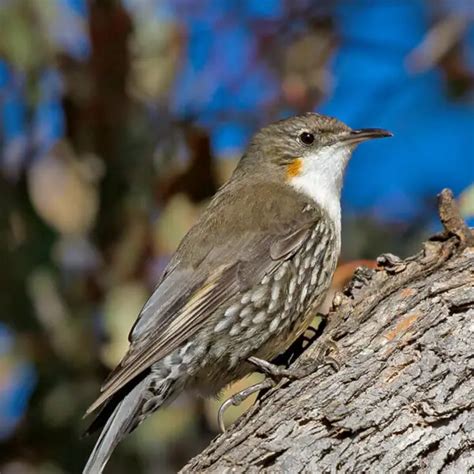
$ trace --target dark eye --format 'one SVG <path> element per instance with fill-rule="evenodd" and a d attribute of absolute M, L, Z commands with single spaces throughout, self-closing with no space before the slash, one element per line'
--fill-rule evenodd
<path fill-rule="evenodd" d="M 299 136 L 300 141 L 304 144 L 306 145 L 310 145 L 314 143 L 315 138 L 313 134 L 308 132 L 302 132 Z"/>

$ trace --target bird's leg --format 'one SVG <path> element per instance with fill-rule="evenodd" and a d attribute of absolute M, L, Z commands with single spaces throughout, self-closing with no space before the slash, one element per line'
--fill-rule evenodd
<path fill-rule="evenodd" d="M 315 358 L 305 361 L 301 367 L 293 369 L 289 369 L 252 356 L 248 358 L 248 362 L 254 365 L 262 372 L 275 380 L 279 380 L 283 378 L 287 378 L 293 380 L 301 379 L 313 372 L 318 368 L 324 365 L 331 367 L 336 372 L 339 370 L 340 366 L 339 362 L 333 357 L 328 355 L 329 351 L 339 352 L 336 343 L 331 339 L 328 340 L 321 343 L 321 348 L 319 349 Z"/>
<path fill-rule="evenodd" d="M 275 384 L 272 378 L 267 378 L 261 382 L 248 387 L 242 391 L 238 392 L 222 403 L 219 409 L 218 414 L 218 424 L 221 432 L 225 433 L 225 426 L 223 418 L 224 413 L 230 405 L 237 406 L 240 404 L 251 395 L 259 391 L 266 389 L 272 388 Z"/>
<path fill-rule="evenodd" d="M 274 387 L 277 381 L 286 378 L 293 380 L 301 379 L 312 373 L 318 368 L 324 365 L 331 367 L 336 372 L 340 369 L 340 364 L 335 358 L 328 355 L 329 351 L 338 352 L 338 347 L 332 339 L 328 339 L 320 344 L 322 346 L 318 351 L 316 357 L 307 361 L 300 367 L 296 369 L 289 369 L 258 358 L 253 356 L 249 357 L 247 361 L 256 367 L 264 374 L 268 376 L 264 381 L 253 385 L 237 393 L 222 403 L 218 412 L 218 424 L 220 429 L 224 434 L 225 430 L 223 416 L 228 407 L 232 405 L 237 406 L 251 395 L 257 392 Z"/>
<path fill-rule="evenodd" d="M 284 378 L 294 379 L 299 377 L 295 376 L 295 371 L 286 368 L 282 366 L 276 365 L 272 363 L 256 357 L 252 356 L 247 359 L 250 364 L 254 365 L 262 373 L 270 377 L 275 380 L 278 380 Z"/>

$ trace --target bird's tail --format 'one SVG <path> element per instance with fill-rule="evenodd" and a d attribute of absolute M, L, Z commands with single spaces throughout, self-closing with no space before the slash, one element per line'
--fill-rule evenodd
<path fill-rule="evenodd" d="M 136 423 L 137 415 L 143 403 L 142 396 L 148 382 L 146 377 L 132 389 L 116 407 L 108 419 L 95 445 L 86 465 L 83 470 L 83 474 L 101 474 L 114 449 L 124 436 L 133 429 Z"/>
<path fill-rule="evenodd" d="M 146 394 L 150 395 L 150 384 L 152 376 L 148 376 L 136 385 L 123 399 L 115 408 L 106 422 L 96 443 L 86 465 L 83 470 L 83 474 L 101 474 L 113 451 L 119 442 L 140 423 L 141 420 L 171 399 L 171 389 L 173 385 L 173 381 L 164 379 L 159 383 L 154 385 L 153 395 L 150 400 Z"/>

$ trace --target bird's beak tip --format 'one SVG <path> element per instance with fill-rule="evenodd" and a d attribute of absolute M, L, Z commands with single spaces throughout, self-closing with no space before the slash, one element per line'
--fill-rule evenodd
<path fill-rule="evenodd" d="M 351 130 L 348 136 L 348 140 L 357 142 L 362 141 L 379 138 L 393 137 L 393 133 L 389 131 L 384 129 L 374 128 L 366 128 L 362 129 Z"/>

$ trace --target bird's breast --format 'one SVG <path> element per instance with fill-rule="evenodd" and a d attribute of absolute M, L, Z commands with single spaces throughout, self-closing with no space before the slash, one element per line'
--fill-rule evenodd
<path fill-rule="evenodd" d="M 261 282 L 241 295 L 231 304 L 227 306 L 215 320 L 211 338 L 213 342 L 210 351 L 211 360 L 219 360 L 218 366 L 221 373 L 226 371 L 231 379 L 234 373 L 248 371 L 252 368 L 243 362 L 252 354 L 269 360 L 285 350 L 310 322 L 329 289 L 338 257 L 333 229 L 319 227 L 314 230 L 291 258 L 281 262 L 273 273 L 265 275 Z"/>

